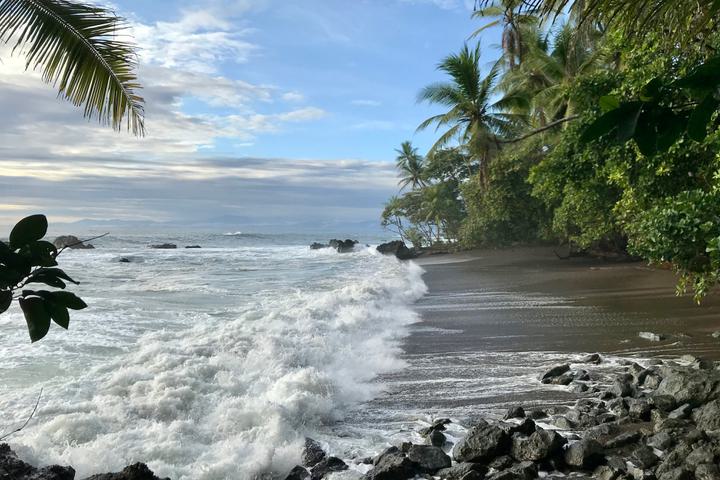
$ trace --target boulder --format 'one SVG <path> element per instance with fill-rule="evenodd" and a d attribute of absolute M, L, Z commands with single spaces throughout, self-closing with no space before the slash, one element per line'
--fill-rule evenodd
<path fill-rule="evenodd" d="M 477 463 L 466 463 L 457 463 L 451 467 L 442 469 L 436 472 L 435 475 L 441 479 L 448 480 L 460 480 L 465 477 L 468 473 L 473 472 L 477 473 L 480 477 L 484 477 L 488 470 L 487 466 Z"/>
<path fill-rule="evenodd" d="M 679 467 L 664 473 L 659 476 L 659 480 L 692 480 L 694 475 L 690 471 L 683 467 Z"/>
<path fill-rule="evenodd" d="M 344 461 L 336 457 L 331 456 L 325 458 L 315 465 L 311 470 L 311 480 L 317 480 L 321 479 L 331 472 L 337 472 L 347 470 L 349 467 Z"/>
<path fill-rule="evenodd" d="M 664 341 L 666 338 L 664 335 L 651 332 L 639 332 L 638 336 L 644 339 L 649 341 L 656 342 Z"/>
<path fill-rule="evenodd" d="M 441 469 L 451 467 L 451 458 L 440 448 L 435 446 L 425 445 L 412 445 L 407 453 L 407 458 L 411 461 L 418 465 L 420 470 L 426 473 L 433 473 Z"/>
<path fill-rule="evenodd" d="M 400 480 L 414 477 L 419 471 L 418 466 L 396 447 L 391 447 L 374 459 L 374 467 L 363 477 L 368 480 Z"/>
<path fill-rule="evenodd" d="M 313 242 L 310 246 L 309 248 L 312 250 L 314 250 L 326 248 L 330 248 L 331 247 L 327 244 L 322 244 L 317 242 Z"/>
<path fill-rule="evenodd" d="M 602 358 L 600 354 L 596 353 L 594 353 L 586 356 L 581 359 L 580 362 L 583 363 L 599 364 L 602 362 Z"/>
<path fill-rule="evenodd" d="M 524 409 L 520 406 L 515 406 L 509 408 L 504 417 L 505 420 L 519 418 L 525 418 L 526 415 Z"/>
<path fill-rule="evenodd" d="M 418 432 L 423 436 L 428 436 L 431 432 L 436 431 L 443 431 L 447 428 L 444 426 L 452 422 L 447 418 L 441 418 L 433 421 L 433 423 L 428 427 L 423 428 Z"/>
<path fill-rule="evenodd" d="M 430 444 L 437 447 L 443 447 L 447 439 L 445 435 L 441 431 L 437 430 L 433 430 L 427 437 Z"/>
<path fill-rule="evenodd" d="M 481 462 L 486 461 L 503 454 L 507 452 L 510 442 L 510 438 L 507 432 L 501 428 L 481 420 L 478 424 L 471 428 L 467 433 L 465 437 L 456 444 L 453 450 L 453 456 L 456 461 L 461 462 Z"/>
<path fill-rule="evenodd" d="M 185 249 L 199 249 L 203 248 L 199 245 L 189 245 L 185 246 Z"/>
<path fill-rule="evenodd" d="M 301 457 L 302 465 L 306 467 L 313 467 L 325 458 L 326 454 L 318 442 L 308 437 L 306 437 Z"/>
<path fill-rule="evenodd" d="M 95 247 L 90 244 L 86 244 L 81 240 L 77 237 L 72 235 L 65 235 L 54 238 L 53 245 L 58 249 L 64 248 L 66 247 L 72 249 L 94 249 Z"/>
<path fill-rule="evenodd" d="M 664 451 L 671 447 L 674 444 L 673 437 L 666 432 L 660 432 L 648 438 L 647 445 L 651 447 L 659 450 Z"/>
<path fill-rule="evenodd" d="M 376 249 L 379 253 L 386 255 L 395 255 L 398 259 L 403 260 L 411 259 L 416 256 L 413 250 L 412 250 L 405 245 L 405 243 L 399 240 L 388 242 L 377 246 Z"/>
<path fill-rule="evenodd" d="M 653 451 L 652 447 L 645 445 L 641 445 L 633 451 L 630 461 L 636 466 L 643 470 L 646 470 L 651 468 L 658 464 L 659 460 L 657 456 Z"/>
<path fill-rule="evenodd" d="M 698 427 L 707 431 L 720 430 L 720 400 L 714 400 L 697 409 L 693 412 L 692 416 Z"/>
<path fill-rule="evenodd" d="M 657 395 L 668 395 L 673 397 L 678 404 L 687 403 L 694 407 L 715 399 L 720 398 L 720 371 L 695 370 L 686 368 L 662 367 L 662 374 L 663 378 L 655 393 Z"/>
<path fill-rule="evenodd" d="M 560 364 L 562 365 L 557 365 L 551 368 L 542 374 L 539 378 L 541 382 L 546 383 L 550 383 L 551 380 L 564 374 L 570 370 L 570 364 Z"/>
<path fill-rule="evenodd" d="M 564 453 L 564 459 L 566 464 L 572 467 L 588 469 L 594 468 L 603 462 L 602 449 L 601 445 L 595 440 L 591 439 L 585 439 L 573 443 L 568 446 Z"/>
<path fill-rule="evenodd" d="M 144 463 L 137 463 L 127 467 L 120 472 L 114 473 L 109 473 L 94 475 L 83 480 L 162 480 L 154 474 Z M 166 478 L 165 480 L 170 480 Z"/>
<path fill-rule="evenodd" d="M 548 430 L 537 428 L 533 434 L 527 437 L 515 434 L 512 439 L 511 454 L 517 461 L 539 461 L 547 458 L 559 453 L 567 442 L 567 440 L 556 432 L 552 430 Z"/>
<path fill-rule="evenodd" d="M 176 244 L 168 243 L 164 243 L 162 244 L 158 244 L 150 245 L 149 248 L 156 249 L 176 249 L 177 245 Z"/>
<path fill-rule="evenodd" d="M 685 461 L 688 466 L 695 466 L 701 464 L 716 464 L 715 459 L 715 454 L 707 445 L 702 447 L 696 448 L 686 457 Z"/>
<path fill-rule="evenodd" d="M 328 244 L 330 248 L 334 248 L 340 253 L 345 253 L 353 251 L 354 248 L 358 241 L 349 239 L 343 240 L 335 239 L 331 239 Z"/>
<path fill-rule="evenodd" d="M 688 403 L 684 403 L 670 412 L 669 413 L 667 418 L 674 419 L 683 419 L 688 418 L 692 411 L 692 407 Z"/>
<path fill-rule="evenodd" d="M 7 444 L 4 443 L 0 445 L 0 478 L 11 480 L 73 480 L 75 476 L 75 472 L 72 467 L 55 465 L 37 468 L 20 460 Z"/>
<path fill-rule="evenodd" d="M 497 473 L 488 478 L 492 480 L 530 480 L 538 478 L 538 468 L 536 464 L 530 461 L 526 461 L 515 465 L 506 470 Z"/>
<path fill-rule="evenodd" d="M 720 469 L 717 465 L 705 464 L 701 464 L 696 467 L 695 472 L 695 480 L 720 480 Z"/>
<path fill-rule="evenodd" d="M 286 480 L 307 480 L 310 476 L 309 472 L 305 468 L 301 466 L 295 466 L 289 473 L 285 479 Z"/>

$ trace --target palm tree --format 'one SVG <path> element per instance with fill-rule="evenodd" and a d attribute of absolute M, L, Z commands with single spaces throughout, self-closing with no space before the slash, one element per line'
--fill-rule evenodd
<path fill-rule="evenodd" d="M 498 136 L 510 133 L 519 117 L 514 114 L 499 111 L 498 105 L 492 101 L 493 91 L 500 67 L 496 64 L 484 78 L 480 68 L 480 49 L 478 44 L 474 49 L 465 45 L 460 53 L 447 56 L 439 65 L 438 69 L 448 74 L 452 81 L 434 83 L 422 89 L 418 96 L 419 100 L 441 105 L 448 108 L 446 112 L 429 118 L 420 124 L 417 130 L 424 130 L 435 123 L 437 131 L 442 127 L 448 127 L 432 147 L 428 155 L 432 155 L 440 148 L 455 140 L 466 146 L 471 156 L 478 162 L 482 178 L 487 178 L 487 167 L 491 157 L 499 147 Z"/>
<path fill-rule="evenodd" d="M 512 71 L 522 62 L 525 51 L 523 43 L 523 28 L 529 26 L 536 25 L 539 20 L 531 10 L 518 11 L 523 4 L 523 0 L 494 0 L 487 3 L 484 7 L 476 9 L 473 13 L 473 18 L 489 18 L 494 19 L 476 30 L 470 38 L 477 36 L 487 29 L 498 26 L 502 26 L 501 45 L 503 53 L 503 60 Z"/>
<path fill-rule="evenodd" d="M 399 154 L 396 158 L 396 166 L 400 173 L 401 177 L 399 183 L 401 190 L 410 185 L 413 190 L 417 188 L 425 185 L 424 174 L 424 159 L 412 145 L 410 141 L 404 141 L 399 149 L 394 150 Z"/>
<path fill-rule="evenodd" d="M 39 69 L 45 82 L 56 87 L 60 96 L 75 105 L 84 107 L 84 117 L 89 118 L 97 117 L 99 122 L 120 130 L 123 124 L 136 135 L 144 135 L 144 100 L 136 93 L 140 87 L 136 75 L 136 56 L 134 46 L 116 38 L 127 26 L 125 20 L 116 16 L 108 9 L 93 5 L 62 0 L 0 0 L 0 42 L 15 44 L 11 52 L 24 54 L 26 61 L 26 69 Z"/>

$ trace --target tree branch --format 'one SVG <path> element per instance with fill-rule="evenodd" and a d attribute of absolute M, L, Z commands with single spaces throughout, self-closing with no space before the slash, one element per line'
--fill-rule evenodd
<path fill-rule="evenodd" d="M 36 403 L 32 411 L 29 416 L 23 424 L 23 425 L 16 429 L 0 437 L 0 441 L 4 440 L 11 435 L 19 432 L 25 428 L 29 423 L 35 414 L 38 408 L 41 397 L 43 392 L 43 388 L 41 388 L 40 392 L 37 399 Z"/>
<path fill-rule="evenodd" d="M 542 127 L 532 131 L 517 138 L 508 140 L 498 139 L 498 143 L 503 144 L 517 143 L 530 137 L 543 132 L 563 123 L 577 119 L 580 115 L 571 115 L 571 116 L 560 119 L 552 122 Z"/>

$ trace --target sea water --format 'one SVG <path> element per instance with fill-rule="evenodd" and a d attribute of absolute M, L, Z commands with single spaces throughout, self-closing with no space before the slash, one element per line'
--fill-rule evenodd
<path fill-rule="evenodd" d="M 227 233 L 174 236 L 113 235 L 98 241 L 96 250 L 70 250 L 63 253 L 59 263 L 82 285 L 70 288 L 87 302 L 90 308 L 73 314 L 68 332 L 53 324 L 46 339 L 30 345 L 23 315 L 16 306 L 0 317 L 0 424 L 8 432 L 25 421 L 42 390 L 38 409 L 28 426 L 8 439 L 22 459 L 37 464 L 71 464 L 77 471 L 76 479 L 98 472 L 117 471 L 134 462 L 146 462 L 159 476 L 177 479 L 243 479 L 263 473 L 282 474 L 298 463 L 304 437 L 318 438 L 331 453 L 346 454 L 355 447 L 359 456 L 388 442 L 381 428 L 372 435 L 354 429 L 346 416 L 385 390 L 380 377 L 403 369 L 400 343 L 418 317 L 411 305 L 426 292 L 419 266 L 377 254 L 374 248 L 359 245 L 352 253 L 340 254 L 331 249 L 310 250 L 308 237 Z M 177 250 L 150 250 L 149 243 L 177 242 Z M 199 243 L 202 249 L 182 248 Z"/>

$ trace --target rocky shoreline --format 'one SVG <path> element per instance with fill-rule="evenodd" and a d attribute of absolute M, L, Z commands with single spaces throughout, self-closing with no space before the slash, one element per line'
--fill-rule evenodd
<path fill-rule="evenodd" d="M 415 478 L 457 480 L 528 480 L 536 478 L 561 478 L 611 480 L 720 480 L 720 363 L 687 356 L 675 361 L 650 360 L 643 365 L 627 359 L 613 372 L 596 367 L 605 361 L 599 354 L 585 356 L 580 363 L 557 365 L 543 373 L 537 380 L 543 383 L 563 386 L 578 395 L 575 405 L 526 410 L 522 405 L 511 407 L 502 419 L 481 419 L 468 426 L 467 433 L 453 444 L 445 432 L 450 419 L 438 419 L 418 433 L 426 439 L 424 444 L 403 443 L 388 448 L 373 458 L 345 460 L 327 454 L 317 441 L 306 439 L 301 462 L 284 479 L 289 480 L 309 480 L 332 479 L 340 471 L 343 478 L 356 478 L 364 480 L 401 480 Z M 0 480 L 74 480 L 75 472 L 71 467 L 58 465 L 36 468 L 18 459 L 6 443 L 0 446 Z M 83 480 L 160 480 L 145 464 L 135 464 L 118 473 L 94 475 Z"/>

